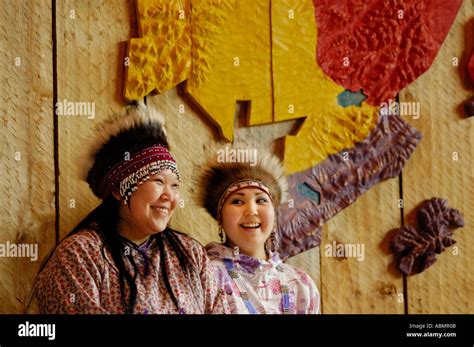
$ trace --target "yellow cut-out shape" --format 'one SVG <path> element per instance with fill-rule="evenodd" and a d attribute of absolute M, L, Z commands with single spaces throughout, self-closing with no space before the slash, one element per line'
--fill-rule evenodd
<path fill-rule="evenodd" d="M 220 126 L 224 138 L 232 142 L 234 133 L 234 118 L 237 100 L 251 100 L 249 115 L 249 125 L 273 123 L 271 70 L 270 1 L 236 0 L 225 0 L 223 1 L 192 1 L 192 25 L 193 39 L 192 51 L 193 67 L 185 88 L 186 92 L 200 107 L 204 112 Z"/>
<path fill-rule="evenodd" d="M 139 38 L 133 38 L 129 41 L 127 57 L 129 58 L 126 70 L 124 97 L 128 101 L 141 99 L 153 91 L 160 93 L 173 87 L 188 78 L 191 66 L 191 40 L 190 17 L 191 6 L 189 0 L 136 0 L 137 15 L 139 24 Z"/>
<path fill-rule="evenodd" d="M 298 172 L 312 167 L 325 159 L 330 155 L 351 147 L 356 143 L 364 140 L 375 126 L 378 118 L 378 109 L 362 102 L 362 107 L 352 106 L 345 108 L 337 104 L 337 95 L 343 92 L 344 88 L 336 84 L 326 76 L 318 65 L 316 60 L 317 30 L 312 0 L 273 0 L 272 5 L 272 36 L 274 100 L 275 121 L 279 121 L 307 117 L 296 136 L 286 136 L 285 141 L 284 165 L 287 174 Z"/>

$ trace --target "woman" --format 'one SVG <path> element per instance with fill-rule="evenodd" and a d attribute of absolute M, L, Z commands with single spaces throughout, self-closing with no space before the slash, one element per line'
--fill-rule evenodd
<path fill-rule="evenodd" d="M 57 248 L 43 270 L 39 273 L 36 285 L 40 313 L 227 313 L 228 309 L 222 295 L 218 290 L 214 269 L 201 245 L 193 239 L 168 227 L 168 223 L 178 204 L 180 177 L 177 165 L 170 152 L 163 127 L 163 120 L 157 113 L 149 111 L 143 106 L 128 108 L 125 116 L 112 118 L 103 123 L 96 134 L 102 139 L 90 152 L 90 164 L 86 168 L 85 178 L 95 195 L 102 199 L 102 203 L 83 220 Z"/>
<path fill-rule="evenodd" d="M 279 159 L 259 149 L 257 163 L 227 163 L 211 160 L 203 170 L 198 182 L 200 190 L 198 196 L 200 203 L 216 220 L 220 227 L 221 243 L 210 243 L 206 248 L 209 255 L 219 270 L 222 286 L 225 292 L 232 313 L 290 314 L 319 313 L 319 293 L 313 280 L 304 272 L 281 261 L 277 253 L 272 251 L 272 245 L 276 235 L 276 210 L 287 194 L 287 183 Z M 234 148 L 236 153 L 250 149 Z"/>

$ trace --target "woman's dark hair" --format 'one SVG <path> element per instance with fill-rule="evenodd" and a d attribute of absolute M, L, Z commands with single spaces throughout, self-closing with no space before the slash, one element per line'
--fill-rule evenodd
<path fill-rule="evenodd" d="M 120 284 L 122 303 L 126 313 L 133 313 L 137 295 L 136 278 L 138 274 L 138 269 L 133 258 L 129 252 L 127 256 L 134 269 L 134 275 L 130 274 L 125 265 L 124 259 L 125 255 L 123 251 L 125 243 L 124 239 L 118 234 L 118 224 L 120 217 L 119 213 L 120 201 L 114 198 L 111 194 L 73 229 L 65 238 L 69 237 L 85 229 L 92 229 L 102 235 L 106 246 L 110 251 L 114 262 L 119 272 Z M 176 234 L 183 234 L 168 227 L 163 231 L 151 236 L 157 243 L 160 253 L 160 266 L 165 286 L 177 309 L 178 307 L 178 300 L 170 285 L 168 270 L 165 264 L 165 244 L 168 244 L 177 257 L 182 270 L 188 278 L 188 283 L 193 293 L 192 279 L 189 274 L 196 270 L 184 246 Z M 127 301 L 125 288 L 127 283 L 129 290 L 129 296 Z M 48 262 L 53 253 L 52 251 L 50 257 L 44 262 L 40 272 Z M 148 274 L 148 267 L 144 272 Z"/>
<path fill-rule="evenodd" d="M 146 148 L 160 144 L 168 149 L 169 145 L 163 127 L 163 121 L 159 115 L 145 107 L 135 104 L 126 108 L 126 115 L 116 115 L 104 123 L 119 121 L 116 126 L 121 129 L 118 133 L 109 134 L 108 140 L 102 144 L 99 150 L 93 154 L 94 164 L 88 171 L 86 180 L 96 196 L 101 197 L 108 192 L 102 191 L 102 181 L 104 177 L 115 165 L 123 160 L 124 153 L 134 154 Z M 146 254 L 138 249 L 136 245 L 125 239 L 118 232 L 120 202 L 111 193 L 70 232 L 67 237 L 75 234 L 84 229 L 93 229 L 103 237 L 105 245 L 110 251 L 114 262 L 119 272 L 122 303 L 127 313 L 133 313 L 137 295 L 136 279 L 138 274 L 138 268 L 131 253 L 124 252 L 126 244 L 136 248 L 145 259 L 145 276 L 149 269 L 149 262 Z M 178 300 L 170 285 L 169 276 L 165 261 L 165 249 L 172 251 L 178 259 L 180 267 L 188 278 L 188 284 L 194 293 L 191 274 L 199 274 L 178 236 L 178 232 L 167 227 L 165 230 L 152 236 L 150 241 L 156 241 L 160 254 L 160 269 L 167 291 L 178 309 Z M 128 271 L 125 261 L 128 259 L 133 269 L 133 274 Z M 40 273 L 54 252 L 51 253 L 42 266 Z M 126 297 L 126 288 L 127 284 L 129 289 L 128 301 Z M 118 119 L 127 120 L 123 125 Z"/>

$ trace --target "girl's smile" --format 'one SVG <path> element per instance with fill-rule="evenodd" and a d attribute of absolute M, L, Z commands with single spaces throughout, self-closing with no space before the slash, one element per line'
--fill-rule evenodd
<path fill-rule="evenodd" d="M 226 234 L 228 242 L 231 247 L 238 246 L 242 253 L 262 259 L 266 259 L 265 248 L 265 243 L 269 237 L 274 227 L 274 223 L 275 213 L 271 199 L 268 194 L 257 188 L 249 187 L 237 191 L 231 194 L 227 199 L 222 208 L 222 226 Z"/>

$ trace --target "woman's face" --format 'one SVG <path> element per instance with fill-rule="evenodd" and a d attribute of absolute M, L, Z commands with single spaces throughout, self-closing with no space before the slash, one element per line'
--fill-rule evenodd
<path fill-rule="evenodd" d="M 179 192 L 178 194 L 179 182 L 177 176 L 171 170 L 167 169 L 152 176 L 135 191 L 131 196 L 127 205 L 121 204 L 120 211 L 120 215 L 122 220 L 119 224 L 120 233 L 131 241 L 138 242 L 145 240 L 151 235 L 163 231 L 166 227 L 179 202 Z"/>
<path fill-rule="evenodd" d="M 259 189 L 249 187 L 232 193 L 226 201 L 222 209 L 222 226 L 226 234 L 230 246 L 238 246 L 241 252 L 248 255 L 262 259 L 265 259 L 265 243 L 271 234 L 274 227 L 275 211 L 271 199 L 266 193 Z"/>

